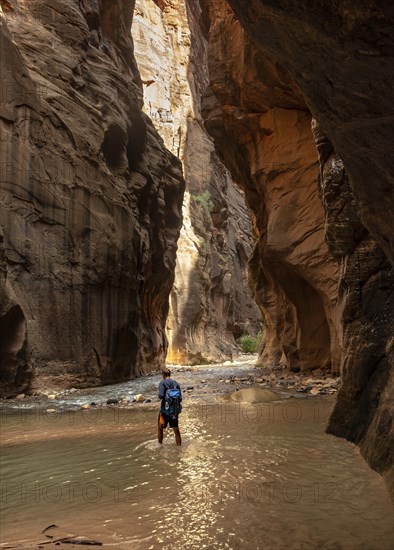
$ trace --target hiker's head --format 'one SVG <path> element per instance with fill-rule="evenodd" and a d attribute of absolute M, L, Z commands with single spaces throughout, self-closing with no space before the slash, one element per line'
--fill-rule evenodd
<path fill-rule="evenodd" d="M 167 368 L 166 368 L 162 370 L 162 374 L 163 378 L 169 378 L 171 375 L 171 371 Z"/>

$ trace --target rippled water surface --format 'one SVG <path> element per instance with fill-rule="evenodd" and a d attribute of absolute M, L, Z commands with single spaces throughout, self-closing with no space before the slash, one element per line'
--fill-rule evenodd
<path fill-rule="evenodd" d="M 4 410 L 2 417 L 2 494 L 1 541 L 43 540 L 42 530 L 50 524 L 57 524 L 67 531 L 101 540 L 105 546 L 126 549 L 266 549 L 387 550 L 393 548 L 391 506 L 382 478 L 368 468 L 353 445 L 323 433 L 332 399 L 290 399 L 269 404 L 241 405 L 219 400 L 199 401 L 187 400 L 180 421 L 183 443 L 181 448 L 176 448 L 172 432 L 168 431 L 161 448 L 156 441 L 157 410 L 146 408 L 75 411 L 70 407 L 55 415 L 38 409 L 28 411 Z M 148 382 L 155 387 L 159 379 L 153 378 Z"/>

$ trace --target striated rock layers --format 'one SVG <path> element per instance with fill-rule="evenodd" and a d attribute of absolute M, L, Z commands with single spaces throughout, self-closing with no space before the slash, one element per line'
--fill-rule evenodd
<path fill-rule="evenodd" d="M 392 266 L 381 248 L 360 221 L 356 202 L 342 161 L 321 129 L 320 125 L 315 122 L 313 128 L 319 153 L 321 172 L 321 195 L 326 213 L 326 239 L 331 253 L 341 263 L 338 301 L 342 307 L 343 350 L 341 369 L 342 385 L 329 425 L 329 432 L 339 436 L 344 436 L 360 445 L 362 452 L 373 468 L 385 476 L 389 486 L 393 487 L 392 471 L 391 422 L 394 383 L 393 378 L 394 278 Z"/>
<path fill-rule="evenodd" d="M 210 3 L 209 53 L 209 70 L 211 78 L 211 94 L 206 97 L 204 113 L 207 127 L 216 140 L 217 147 L 234 177 L 244 189 L 247 200 L 254 214 L 258 240 L 250 262 L 251 275 L 255 288 L 256 299 L 263 311 L 266 330 L 266 338 L 260 361 L 275 364 L 287 362 L 291 370 L 307 370 L 321 367 L 338 372 L 341 346 L 341 328 L 337 300 L 339 263 L 330 255 L 324 233 L 325 213 L 318 194 L 317 181 L 319 168 L 316 148 L 311 129 L 311 117 L 298 89 L 279 68 L 267 61 L 244 32 L 225 1 Z"/>
<path fill-rule="evenodd" d="M 44 382 L 50 385 L 91 384 L 121 380 L 158 366 L 164 362 L 166 350 L 165 321 L 168 309 L 168 298 L 174 276 L 176 245 L 180 229 L 183 185 L 180 162 L 167 150 L 147 116 L 142 113 L 142 86 L 134 58 L 130 28 L 134 1 L 27 1 L 1 0 L 1 158 L 0 221 L 2 232 L 0 244 L 0 380 L 4 391 L 27 391 Z"/>
<path fill-rule="evenodd" d="M 344 1 L 323 8 L 311 2 L 272 1 L 200 0 L 206 16 L 203 22 L 209 41 L 210 90 L 206 98 L 204 112 L 207 126 L 224 161 L 243 188 L 248 202 L 255 213 L 255 223 L 259 237 L 251 261 L 251 271 L 256 291 L 256 298 L 264 313 L 268 337 L 260 361 L 271 363 L 286 361 L 292 370 L 326 367 L 342 374 L 342 385 L 328 431 L 357 443 L 370 464 L 390 481 L 390 394 L 393 388 L 393 341 L 394 315 L 392 266 L 389 262 L 393 240 L 392 208 L 388 130 L 392 115 L 387 93 L 392 75 L 388 70 L 391 39 L 388 34 L 389 9 L 374 2 L 352 9 Z M 315 118 L 311 133 L 311 112 Z"/>
<path fill-rule="evenodd" d="M 184 221 L 178 246 L 175 282 L 170 301 L 170 310 L 167 326 L 169 345 L 168 361 L 186 363 L 229 358 L 238 351 L 234 340 L 246 332 L 258 333 L 262 316 L 253 300 L 247 283 L 246 264 L 252 249 L 251 225 L 243 194 L 233 183 L 229 173 L 216 156 L 212 141 L 203 127 L 201 115 L 201 97 L 208 84 L 206 51 L 207 45 L 199 23 L 201 12 L 198 0 L 175 0 L 159 3 L 137 0 L 132 27 L 136 58 L 144 85 L 145 108 L 168 148 L 182 160 L 187 188 L 182 212 Z"/>
<path fill-rule="evenodd" d="M 356 3 L 343 0 L 318 5 L 312 0 L 252 0 L 246 3 L 241 0 L 228 0 L 237 16 L 266 56 L 288 73 L 301 90 L 311 112 L 319 121 L 332 142 L 335 150 L 344 161 L 362 222 L 376 239 L 393 263 L 394 259 L 394 247 L 393 230 L 394 222 L 392 137 L 394 110 L 392 92 L 394 84 L 394 75 L 392 69 L 394 8 L 392 2 L 376 0 L 362 0 Z"/>

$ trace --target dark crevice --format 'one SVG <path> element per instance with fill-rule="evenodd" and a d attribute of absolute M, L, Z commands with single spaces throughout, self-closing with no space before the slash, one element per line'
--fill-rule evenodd
<path fill-rule="evenodd" d="M 126 144 L 126 135 L 123 129 L 118 124 L 112 123 L 105 133 L 104 139 L 101 148 L 108 167 L 112 169 L 118 168 L 121 166 Z"/>
<path fill-rule="evenodd" d="M 20 364 L 21 356 L 21 352 L 26 347 L 25 343 L 26 339 L 26 324 L 24 315 L 20 306 L 16 305 L 10 309 L 7 313 L 0 318 L 0 382 L 7 385 L 11 385 L 16 382 L 18 371 Z"/>
<path fill-rule="evenodd" d="M 127 130 L 127 148 L 126 152 L 129 168 L 130 171 L 136 169 L 140 160 L 145 150 L 147 136 L 146 125 L 140 113 L 134 112 L 131 117 L 132 123 Z"/>

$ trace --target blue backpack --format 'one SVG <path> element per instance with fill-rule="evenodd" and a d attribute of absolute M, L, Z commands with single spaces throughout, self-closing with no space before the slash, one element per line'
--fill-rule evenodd
<path fill-rule="evenodd" d="M 166 390 L 165 399 L 165 408 L 166 414 L 174 418 L 176 418 L 182 409 L 181 402 L 180 403 L 181 394 L 180 390 L 176 388 L 170 388 Z"/>

